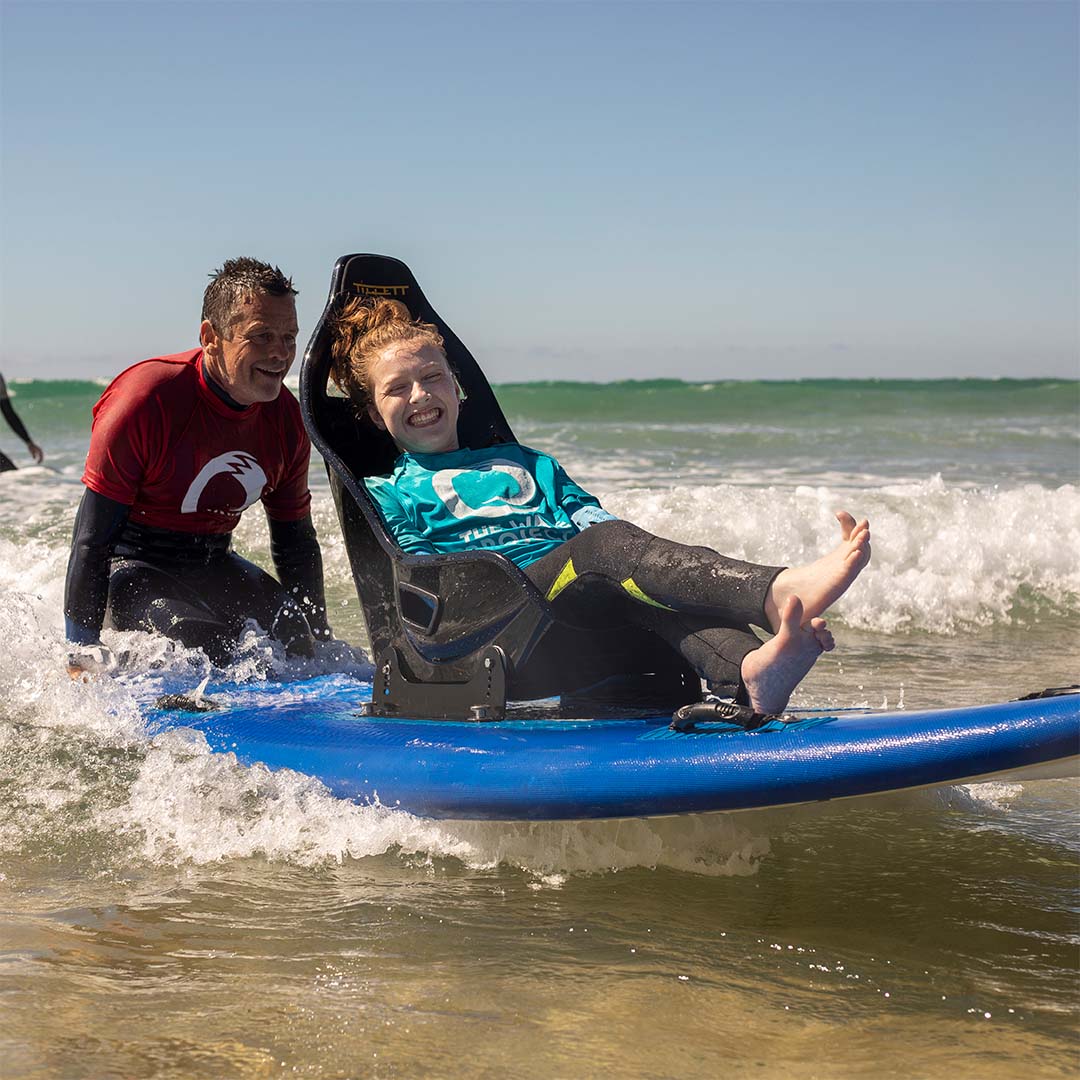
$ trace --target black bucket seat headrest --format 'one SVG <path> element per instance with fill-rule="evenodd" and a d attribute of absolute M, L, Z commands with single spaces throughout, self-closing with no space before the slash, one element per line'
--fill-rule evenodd
<path fill-rule="evenodd" d="M 358 414 L 355 406 L 339 397 L 329 378 L 333 359 L 334 321 L 346 302 L 356 296 L 389 297 L 404 302 L 413 316 L 437 326 L 444 339 L 447 356 L 466 395 L 457 427 L 461 446 L 479 448 L 499 443 L 516 441 L 488 380 L 468 349 L 428 301 L 409 268 L 399 260 L 382 255 L 357 254 L 340 257 L 334 268 L 328 301 L 304 358 L 301 391 L 318 433 L 358 477 L 386 471 L 396 453 L 388 436 Z"/>

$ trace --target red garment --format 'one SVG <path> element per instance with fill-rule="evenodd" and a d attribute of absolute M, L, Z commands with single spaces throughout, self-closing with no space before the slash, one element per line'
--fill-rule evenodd
<path fill-rule="evenodd" d="M 131 507 L 130 520 L 153 527 L 200 534 L 230 533 L 239 522 L 241 512 L 261 497 L 268 516 L 281 521 L 299 520 L 309 513 L 311 499 L 307 480 L 310 446 L 296 399 L 284 386 L 275 402 L 253 404 L 241 410 L 229 408 L 206 383 L 200 362 L 202 349 L 140 362 L 114 378 L 94 408 L 92 433 L 83 482 L 97 493 Z"/>

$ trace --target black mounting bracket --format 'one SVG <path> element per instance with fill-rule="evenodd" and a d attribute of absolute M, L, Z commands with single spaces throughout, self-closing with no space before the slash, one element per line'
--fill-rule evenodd
<path fill-rule="evenodd" d="M 507 660 L 504 650 L 498 646 L 490 646 L 481 653 L 476 668 L 469 679 L 459 682 L 422 682 L 411 679 L 404 667 L 400 650 L 391 646 L 380 655 L 376 664 L 371 702 L 361 707 L 360 714 L 367 716 L 407 717 L 419 719 L 488 721 L 505 719 L 507 694 Z"/>

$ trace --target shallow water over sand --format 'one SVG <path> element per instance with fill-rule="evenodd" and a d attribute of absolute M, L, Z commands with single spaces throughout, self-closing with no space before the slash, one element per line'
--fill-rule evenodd
<path fill-rule="evenodd" d="M 253 857 L 199 866 L 144 865 L 115 857 L 105 840 L 5 858 L 3 893 L 7 924 L 5 1074 L 24 1076 L 531 1076 L 963 1076 L 1070 1075 L 1075 1063 L 1075 849 L 1059 839 L 1076 800 L 1061 781 L 1010 793 L 923 795 L 727 820 L 702 818 L 661 827 L 664 842 L 701 851 L 743 850 L 748 858 L 718 876 L 671 869 L 604 870 L 605 854 L 620 847 L 616 825 L 538 829 L 533 844 L 591 846 L 594 868 L 554 880 L 506 866 L 471 868 L 455 858 L 399 851 L 305 868 Z"/>
<path fill-rule="evenodd" d="M 189 740 L 148 736 L 124 681 L 75 686 L 60 671 L 62 583 L 94 388 L 22 385 L 17 407 L 59 471 L 0 476 L 0 947 L 0 1073 L 5 1077 L 716 1077 L 957 1077 L 1074 1076 L 1077 1062 L 1077 781 L 992 784 L 773 811 L 646 821 L 520 825 L 432 822 L 333 800 L 304 776 L 243 768 Z M 801 706 L 930 706 L 994 701 L 1080 679 L 1080 516 L 1074 411 L 1042 385 L 910 395 L 846 386 L 862 411 L 821 404 L 816 429 L 833 431 L 823 453 L 815 449 L 813 415 L 785 425 L 794 390 L 749 383 L 725 399 L 743 425 L 730 439 L 699 402 L 713 391 L 674 389 L 657 408 L 655 387 L 621 388 L 601 425 L 585 406 L 567 416 L 557 396 L 509 391 L 507 411 L 523 439 L 560 452 L 572 474 L 616 512 L 669 536 L 751 558 L 799 561 L 831 542 L 837 504 L 872 516 L 875 562 L 834 614 L 839 648 L 817 666 L 796 699 Z M 365 642 L 325 480 L 312 469 L 335 631 L 356 646 Z M 194 687 L 203 672 L 196 659 L 140 638 L 138 654 Z M 267 562 L 266 526 L 251 511 L 236 536 L 244 552 Z M 259 679 L 261 643 L 255 641 L 240 675 Z"/>

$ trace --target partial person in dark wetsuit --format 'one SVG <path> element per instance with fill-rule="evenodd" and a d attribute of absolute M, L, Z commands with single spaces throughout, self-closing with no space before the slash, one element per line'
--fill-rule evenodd
<path fill-rule="evenodd" d="M 16 413 L 12 405 L 3 376 L 0 374 L 0 411 L 14 432 L 25 444 L 35 463 L 40 465 L 44 458 L 43 451 L 31 438 L 21 420 Z M 18 466 L 0 450 L 0 472 L 15 470 Z"/>
<path fill-rule="evenodd" d="M 100 667 L 99 637 L 102 627 L 155 631 L 205 651 L 217 664 L 227 660 L 249 618 L 286 646 L 288 653 L 310 655 L 316 640 L 329 640 L 320 549 L 311 519 L 308 480 L 310 446 L 296 400 L 282 384 L 295 356 L 297 326 L 293 285 L 278 269 L 249 258 L 228 260 L 205 289 L 199 349 L 138 363 L 115 378 L 97 403 L 83 482 L 87 488 L 77 515 L 65 591 L 66 637 L 76 646 L 68 660 L 72 674 Z M 279 581 L 231 550 L 231 536 L 243 510 L 259 499 L 264 505 L 270 528 L 271 554 Z"/>
<path fill-rule="evenodd" d="M 521 568 L 557 610 L 603 609 L 618 620 L 650 629 L 673 646 L 715 691 L 735 691 L 736 700 L 760 713 L 778 713 L 822 652 L 833 648 L 834 642 L 821 615 L 850 585 L 871 557 L 869 525 L 839 511 L 842 541 L 833 551 L 803 567 L 759 566 L 657 537 L 606 512 L 596 499 L 573 482 L 552 457 L 514 443 L 476 450 L 458 448 L 459 392 L 436 326 L 413 321 L 405 305 L 391 299 L 354 299 L 338 317 L 334 380 L 375 424 L 390 434 L 402 452 L 391 476 L 367 478 L 366 484 L 396 542 L 411 555 L 483 548 L 504 555 Z M 776 635 L 763 643 L 751 629 L 756 624 Z"/>

